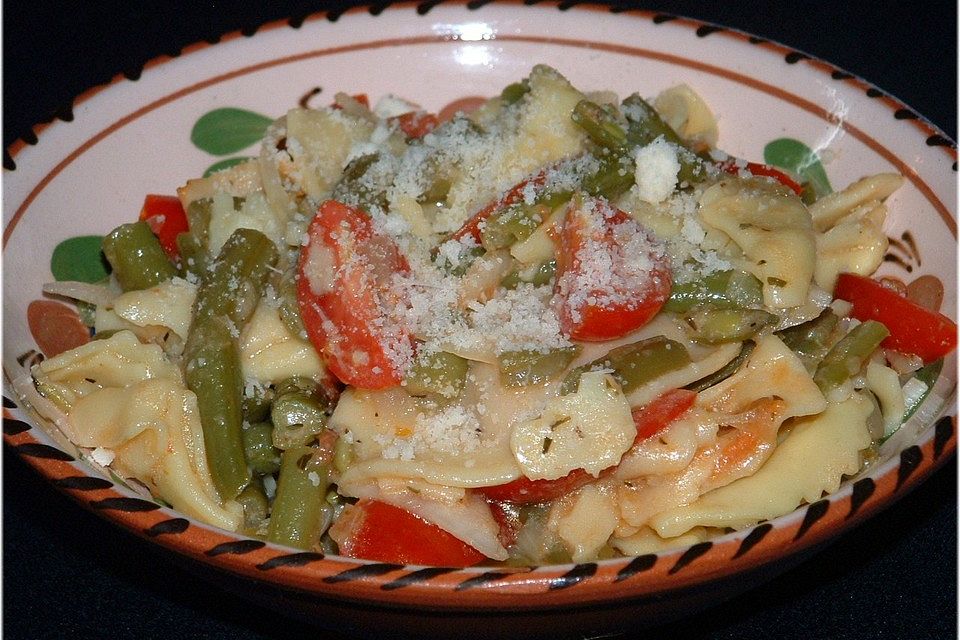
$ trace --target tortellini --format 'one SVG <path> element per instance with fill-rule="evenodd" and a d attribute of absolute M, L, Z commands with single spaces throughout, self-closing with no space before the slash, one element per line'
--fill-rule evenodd
<path fill-rule="evenodd" d="M 882 262 L 889 244 L 888 239 L 882 227 L 886 214 L 886 207 L 878 201 L 870 201 L 858 207 L 842 218 L 833 226 L 816 237 L 817 261 L 815 273 L 815 282 L 825 290 L 832 291 L 840 273 L 847 272 L 862 275 L 868 275 L 874 272 Z"/>
<path fill-rule="evenodd" d="M 180 278 L 172 278 L 150 289 L 130 291 L 122 294 L 112 301 L 112 309 L 116 316 L 134 325 L 141 327 L 159 326 L 172 330 L 181 340 L 185 339 L 190 325 L 193 304 L 198 286 Z"/>
<path fill-rule="evenodd" d="M 41 363 L 33 371 L 39 391 L 59 405 L 68 418 L 57 423 L 71 441 L 81 447 L 110 449 L 114 455 L 111 466 L 124 476 L 136 478 L 175 508 L 192 517 L 232 530 L 239 528 L 243 511 L 236 502 L 221 503 L 208 469 L 196 396 L 184 387 L 180 370 L 166 359 L 159 346 L 140 343 L 131 332 L 122 331 L 107 339 L 94 341 Z"/>
<path fill-rule="evenodd" d="M 824 493 L 836 491 L 844 475 L 858 473 L 861 463 L 860 452 L 868 447 L 872 441 L 865 421 L 873 410 L 872 403 L 861 395 L 855 394 L 842 403 L 830 403 L 823 412 L 813 416 L 796 420 L 788 436 L 774 451 L 769 460 L 754 474 L 705 494 L 691 504 L 659 513 L 650 520 L 650 525 L 662 537 L 678 536 L 698 526 L 743 528 L 765 519 L 771 519 L 795 509 L 804 501 L 813 503 Z"/>
<path fill-rule="evenodd" d="M 588 372 L 581 375 L 578 392 L 554 398 L 538 416 L 516 423 L 511 436 L 511 447 L 525 476 L 533 480 L 561 478 L 575 469 L 583 469 L 595 476 L 608 467 L 615 465 L 633 442 L 636 432 L 629 403 L 611 375 L 600 372 Z"/>
<path fill-rule="evenodd" d="M 316 351 L 308 341 L 292 333 L 283 322 L 275 301 L 262 301 L 241 334 L 239 342 L 241 367 L 245 378 L 254 380 L 261 384 L 272 384 L 293 376 L 309 377 L 319 381 L 325 376 L 325 369 Z"/>
<path fill-rule="evenodd" d="M 653 105 L 666 122 L 678 133 L 680 137 L 696 148 L 712 148 L 716 146 L 719 134 L 716 119 L 706 102 L 685 83 L 670 88 L 660 93 L 653 101 Z"/>
<path fill-rule="evenodd" d="M 772 309 L 788 308 L 805 303 L 814 272 L 816 253 L 815 238 L 810 214 L 798 197 L 785 188 L 761 179 L 737 180 L 731 179 L 722 181 L 706 190 L 700 200 L 700 213 L 703 223 L 724 232 L 739 246 L 746 258 L 744 266 L 760 280 L 763 286 L 764 305 Z"/>

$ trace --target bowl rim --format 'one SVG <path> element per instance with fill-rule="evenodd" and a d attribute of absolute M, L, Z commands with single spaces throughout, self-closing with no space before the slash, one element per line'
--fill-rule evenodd
<path fill-rule="evenodd" d="M 900 498 L 956 452 L 956 420 L 954 390 L 936 422 L 926 426 L 911 446 L 832 494 L 774 520 L 687 547 L 636 556 L 595 562 L 523 568 L 483 567 L 461 568 L 402 566 L 294 550 L 217 529 L 192 520 L 101 477 L 73 451 L 63 451 L 39 428 L 30 423 L 44 424 L 28 410 L 18 410 L 4 392 L 4 441 L 34 468 L 82 506 L 148 540 L 207 565 L 312 595 L 390 605 L 429 605 L 444 609 L 472 610 L 480 608 L 529 610 L 589 606 L 604 602 L 657 597 L 679 589 L 693 588 L 789 556 L 832 538 Z M 928 146 L 939 146 L 956 162 L 956 145 L 933 124 L 875 86 L 824 61 L 775 42 L 707 22 L 645 10 L 630 10 L 621 12 L 659 24 L 670 22 L 696 31 L 698 36 L 716 34 L 758 47 L 792 65 L 803 62 L 835 81 L 848 83 L 882 102 L 900 120 L 909 120 L 927 139 Z M 451 2 L 401 2 L 382 8 L 353 7 L 341 13 L 318 12 L 299 22 L 280 20 L 262 25 L 256 32 L 298 27 L 305 22 L 338 19 L 343 15 L 368 11 L 374 16 L 413 8 L 422 16 L 440 4 L 475 10 L 487 4 L 455 0 Z M 956 240 L 956 219 L 923 179 L 878 142 L 848 122 L 838 124 L 903 171 L 936 210 Z M 679 56 L 622 45 L 539 36 L 502 34 L 497 39 L 597 48 L 678 62 Z M 774 93 L 811 113 L 835 124 L 829 113 L 810 101 L 739 73 L 684 58 L 684 65 L 721 74 Z M 37 193 L 66 166 L 114 128 L 96 134 L 47 174 L 21 204 L 3 230 L 3 247 Z M 533 7 L 518 1 L 502 3 L 537 10 L 552 9 L 620 13 L 615 7 L 592 4 L 543 3 Z M 200 42 L 185 47 L 179 57 L 251 35 L 235 30 L 214 43 Z M 127 79 L 120 73 L 108 83 L 91 88 L 76 98 L 75 106 Z M 450 40 L 441 35 L 389 40 L 406 44 Z M 338 52 L 373 47 L 384 40 L 333 48 Z M 144 64 L 144 73 L 175 58 L 160 56 Z M 7 149 L 14 160 L 26 143 L 19 139 Z M 166 103 L 158 100 L 137 111 L 138 116 Z M 38 137 L 50 124 L 33 128 Z M 9 372 L 4 368 L 5 385 L 9 387 Z"/>

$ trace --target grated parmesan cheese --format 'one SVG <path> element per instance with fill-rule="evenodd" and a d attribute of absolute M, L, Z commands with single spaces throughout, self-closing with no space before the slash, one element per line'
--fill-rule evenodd
<path fill-rule="evenodd" d="M 639 197 L 644 201 L 655 204 L 660 202 L 667 198 L 676 188 L 680 166 L 679 160 L 677 156 L 677 147 L 660 136 L 648 145 L 638 148 L 635 153 L 635 176 Z"/>

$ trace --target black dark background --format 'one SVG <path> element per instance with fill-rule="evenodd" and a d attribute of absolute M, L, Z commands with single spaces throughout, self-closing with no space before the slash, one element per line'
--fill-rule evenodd
<path fill-rule="evenodd" d="M 8 638 L 314 638 L 328 635 L 222 592 L 174 564 L 158 550 L 74 505 L 4 447 L 3 466 L 3 631 Z M 665 628 L 645 631 L 644 636 L 662 638 L 934 638 L 957 637 L 956 463 L 954 459 L 905 499 L 783 576 L 727 603 Z M 266 3 L 212 2 L 175 3 L 163 2 L 4 2 L 3 11 L 3 148 L 20 138 L 32 143 L 31 125 L 56 117 L 70 118 L 71 97 L 120 73 L 136 79 L 144 62 L 200 40 L 214 41 L 234 29 L 251 34 L 259 24 L 277 19 L 298 18 L 322 9 L 342 10 L 351 4 L 278 1 Z M 823 58 L 884 88 L 956 139 L 957 6 L 955 2 L 713 2 L 679 1 L 643 3 L 637 6 L 738 28 Z"/>

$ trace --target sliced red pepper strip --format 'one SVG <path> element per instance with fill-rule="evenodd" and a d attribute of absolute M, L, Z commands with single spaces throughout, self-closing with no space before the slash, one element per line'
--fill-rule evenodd
<path fill-rule="evenodd" d="M 924 308 L 873 279 L 855 274 L 845 273 L 839 276 L 834 293 L 835 297 L 851 302 L 853 306 L 852 315 L 859 320 L 876 320 L 885 325 L 891 333 L 880 345 L 906 354 L 915 354 L 928 364 L 951 353 L 957 346 L 957 325 L 943 314 Z"/>
<path fill-rule="evenodd" d="M 340 555 L 390 563 L 457 567 L 474 565 L 485 560 L 486 556 L 446 531 L 401 508 L 380 501 L 364 499 L 358 502 L 344 515 L 331 532 L 338 543 Z"/>
<path fill-rule="evenodd" d="M 722 170 L 733 175 L 737 175 L 744 168 L 755 176 L 769 177 L 773 178 L 796 193 L 799 197 L 803 192 L 803 187 L 791 177 L 782 171 L 766 164 L 751 162 L 747 162 L 745 167 L 739 166 L 736 161 L 731 159 L 721 164 Z"/>
<path fill-rule="evenodd" d="M 149 194 L 145 198 L 139 217 L 139 221 L 145 221 L 157 237 L 160 244 L 166 253 L 173 261 L 178 262 L 180 257 L 176 241 L 178 235 L 189 230 L 188 220 L 179 198 L 172 196 Z"/>

